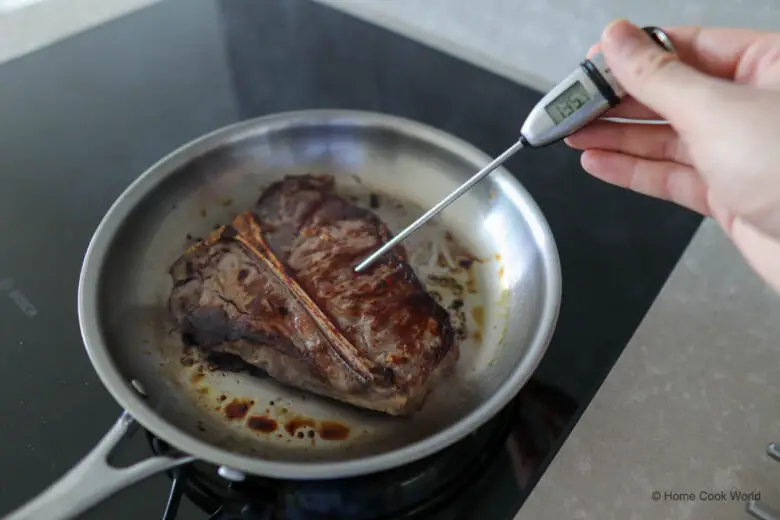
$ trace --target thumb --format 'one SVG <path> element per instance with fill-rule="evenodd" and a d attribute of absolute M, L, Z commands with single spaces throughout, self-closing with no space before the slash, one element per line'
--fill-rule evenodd
<path fill-rule="evenodd" d="M 701 113 L 701 107 L 705 106 L 707 94 L 712 92 L 717 81 L 682 63 L 674 54 L 663 49 L 641 29 L 624 20 L 619 20 L 609 25 L 602 34 L 601 44 L 604 57 L 614 76 L 627 93 L 671 122 L 679 121 L 684 123 L 687 115 L 694 116 Z"/>

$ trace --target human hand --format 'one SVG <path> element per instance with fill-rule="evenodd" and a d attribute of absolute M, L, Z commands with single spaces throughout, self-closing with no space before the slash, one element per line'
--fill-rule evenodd
<path fill-rule="evenodd" d="M 567 145 L 584 151 L 581 160 L 583 168 L 592 175 L 609 183 L 682 205 L 716 220 L 759 275 L 780 292 L 780 34 L 737 29 L 682 27 L 665 30 L 677 48 L 677 57 L 659 48 L 643 31 L 625 21 L 618 21 L 606 28 L 599 43 L 590 52 L 601 49 L 614 75 L 628 93 L 623 102 L 604 115 L 610 117 L 665 120 L 670 124 L 643 124 L 597 121 L 566 139 Z"/>

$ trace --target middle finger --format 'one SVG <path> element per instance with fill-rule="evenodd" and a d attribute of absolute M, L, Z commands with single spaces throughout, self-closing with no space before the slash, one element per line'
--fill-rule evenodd
<path fill-rule="evenodd" d="M 638 101 L 630 96 L 626 96 L 615 106 L 607 110 L 602 117 L 622 118 L 636 120 L 650 120 L 657 121 L 664 120 L 661 116 Z"/>
<path fill-rule="evenodd" d="M 682 164 L 691 165 L 691 159 L 687 148 L 677 132 L 671 127 L 667 125 L 620 123 L 601 121 L 596 121 L 565 139 L 566 144 L 573 148 L 582 150 L 589 149 L 599 149 L 620 152 L 638 157 L 643 157 L 648 159 L 672 161 Z"/>

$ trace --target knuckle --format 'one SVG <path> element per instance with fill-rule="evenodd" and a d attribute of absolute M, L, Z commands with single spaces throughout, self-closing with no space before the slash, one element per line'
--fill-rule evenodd
<path fill-rule="evenodd" d="M 673 135 L 668 135 L 672 132 L 665 132 L 662 141 L 660 158 L 676 161 L 680 161 L 680 144 L 678 139 Z"/>
<path fill-rule="evenodd" d="M 679 65 L 679 61 L 673 54 L 655 49 L 648 49 L 643 51 L 641 55 L 634 60 L 633 73 L 636 78 L 643 80 L 649 80 L 660 75 L 664 75 L 672 71 Z"/>

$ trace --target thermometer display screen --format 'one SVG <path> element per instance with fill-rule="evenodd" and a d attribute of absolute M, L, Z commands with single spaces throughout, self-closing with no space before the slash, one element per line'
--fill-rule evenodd
<path fill-rule="evenodd" d="M 581 82 L 577 81 L 568 88 L 544 108 L 556 125 L 561 123 L 589 101 L 591 100 L 591 96 Z"/>

